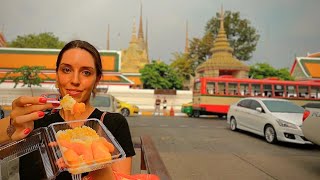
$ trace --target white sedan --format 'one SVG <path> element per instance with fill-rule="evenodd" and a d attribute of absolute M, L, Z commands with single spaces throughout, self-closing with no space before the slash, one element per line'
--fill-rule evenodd
<path fill-rule="evenodd" d="M 264 98 L 245 98 L 230 106 L 227 116 L 227 121 L 230 126 L 230 129 L 234 131 L 239 129 L 251 132 L 265 137 L 266 141 L 269 143 L 274 143 L 278 141 L 282 141 L 301 144 L 313 144 L 305 138 L 300 127 L 301 127 L 302 123 L 302 118 L 304 110 L 303 108 L 287 100 L 282 99 Z"/>
<path fill-rule="evenodd" d="M 320 111 L 319 104 L 318 106 L 306 107 L 303 118 L 302 131 L 306 138 L 315 144 L 320 145 L 320 130 L 319 132 L 320 126 Z"/>

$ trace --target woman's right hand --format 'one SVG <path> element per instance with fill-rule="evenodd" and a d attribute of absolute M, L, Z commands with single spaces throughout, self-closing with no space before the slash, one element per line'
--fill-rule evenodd
<path fill-rule="evenodd" d="M 10 114 L 10 119 L 11 123 L 14 127 L 15 130 L 11 137 L 11 140 L 19 140 L 25 138 L 34 128 L 34 121 L 44 117 L 45 113 L 42 110 L 51 109 L 58 106 L 55 106 L 55 104 L 47 103 L 46 104 L 47 100 L 45 97 L 39 97 L 21 96 L 13 101 L 12 106 L 12 110 Z"/>

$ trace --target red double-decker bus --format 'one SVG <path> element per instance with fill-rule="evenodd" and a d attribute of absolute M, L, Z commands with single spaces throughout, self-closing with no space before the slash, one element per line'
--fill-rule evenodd
<path fill-rule="evenodd" d="M 261 79 L 244 79 L 234 78 L 230 76 L 222 76 L 220 77 L 202 77 L 195 80 L 193 92 L 193 116 L 198 117 L 201 115 L 217 115 L 221 117 L 227 114 L 230 104 L 237 102 L 240 98 L 249 97 L 267 97 L 287 99 L 299 105 L 302 105 L 308 102 L 320 101 L 320 81 L 312 80 L 304 81 L 286 81 L 275 78 Z"/>

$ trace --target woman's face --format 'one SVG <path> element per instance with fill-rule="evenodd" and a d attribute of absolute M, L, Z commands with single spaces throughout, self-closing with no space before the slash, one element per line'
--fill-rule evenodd
<path fill-rule="evenodd" d="M 78 48 L 74 48 L 68 50 L 64 52 L 57 73 L 57 82 L 61 95 L 64 96 L 68 94 L 74 98 L 77 102 L 81 102 L 88 103 L 89 101 L 92 90 L 94 89 L 100 79 L 97 79 L 96 73 L 97 74 L 93 58 L 91 54 L 85 50 Z"/>

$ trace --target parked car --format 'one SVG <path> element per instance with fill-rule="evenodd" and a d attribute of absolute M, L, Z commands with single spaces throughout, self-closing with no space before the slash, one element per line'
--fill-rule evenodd
<path fill-rule="evenodd" d="M 56 100 L 60 101 L 61 99 L 61 95 L 58 93 L 44 93 L 46 94 L 41 94 L 41 96 L 47 98 L 49 100 Z M 61 107 L 59 107 L 52 109 L 48 109 L 44 111 L 46 114 L 52 114 L 58 112 Z"/>
<path fill-rule="evenodd" d="M 0 107 L 0 119 L 4 118 L 4 111 L 1 105 Z"/>
<path fill-rule="evenodd" d="M 302 129 L 302 131 L 306 139 L 307 139 L 315 144 L 320 145 L 320 133 L 319 129 L 320 127 L 320 109 L 318 105 L 315 104 L 320 104 L 320 103 L 313 103 L 313 105 L 311 106 L 307 106 L 305 111 L 304 112 L 302 120 L 303 120 Z"/>
<path fill-rule="evenodd" d="M 90 99 L 90 101 L 91 105 L 97 108 L 102 111 L 113 112 L 117 112 L 117 102 L 113 95 L 105 94 L 103 95 L 98 95 L 95 97 Z"/>
<path fill-rule="evenodd" d="M 301 106 L 305 109 L 311 109 L 309 108 L 316 109 L 314 108 L 319 109 L 320 109 L 320 103 L 310 102 L 312 103 L 307 103 Z"/>
<path fill-rule="evenodd" d="M 282 99 L 264 98 L 245 98 L 230 106 L 227 116 L 227 121 L 230 126 L 230 129 L 234 131 L 239 129 L 251 132 L 265 137 L 265 140 L 269 143 L 276 143 L 277 141 L 281 141 L 302 144 L 312 144 L 304 136 L 301 129 L 302 122 L 302 118 L 304 110 L 303 108 L 287 100 Z"/>
<path fill-rule="evenodd" d="M 182 104 L 181 108 L 181 112 L 187 114 L 189 118 L 190 117 L 193 117 L 193 111 L 192 102 L 188 102 L 190 103 Z"/>
<path fill-rule="evenodd" d="M 126 102 L 122 101 L 118 99 L 116 99 L 118 107 L 117 105 L 117 111 L 122 114 L 122 115 L 126 117 L 131 115 L 138 114 L 139 112 L 139 107 L 133 104 L 130 104 Z"/>

